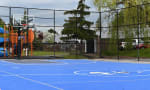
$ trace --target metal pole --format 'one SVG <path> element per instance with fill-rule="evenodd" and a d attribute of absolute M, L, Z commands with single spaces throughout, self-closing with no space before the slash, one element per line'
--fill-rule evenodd
<path fill-rule="evenodd" d="M 11 7 L 9 7 L 9 21 L 10 27 L 12 25 L 12 21 L 11 14 Z"/>
<path fill-rule="evenodd" d="M 99 57 L 101 58 L 102 57 L 101 48 L 101 43 L 102 45 L 101 40 L 101 36 L 102 30 L 101 17 L 101 12 L 99 12 L 99 21 L 100 19 L 99 24 L 99 28 L 100 32 L 99 39 Z"/>
<path fill-rule="evenodd" d="M 9 7 L 9 35 L 10 35 L 10 32 L 11 32 L 11 26 L 12 26 L 12 15 L 11 15 L 11 7 Z M 9 55 L 10 55 L 10 47 L 11 47 L 11 43 L 9 39 Z M 14 52 L 12 51 L 12 52 Z M 10 36 L 9 36 L 10 37 Z M 10 38 L 9 38 L 10 39 Z"/>
<path fill-rule="evenodd" d="M 27 14 L 26 12 L 27 16 L 27 19 L 26 17 L 27 21 L 26 23 L 27 25 L 27 42 L 26 46 L 27 52 L 27 57 L 29 54 L 29 48 L 28 35 L 29 25 L 28 21 L 29 19 L 28 14 L 29 16 L 29 8 L 27 8 Z"/>
<path fill-rule="evenodd" d="M 19 60 L 21 56 L 21 29 L 20 31 L 21 28 L 19 26 L 18 30 L 17 34 L 18 32 L 18 39 L 17 52 L 17 56 Z"/>
<path fill-rule="evenodd" d="M 137 56 L 139 62 L 140 60 L 140 56 L 139 45 L 139 41 L 140 35 L 139 37 L 140 29 L 140 16 L 139 13 L 140 13 L 139 9 L 140 11 L 139 6 L 137 6 L 137 15 L 138 27 L 137 25 L 138 29 L 137 27 L 138 37 L 138 45 Z"/>
<path fill-rule="evenodd" d="M 119 17 L 118 9 L 117 11 L 117 59 L 119 60 L 120 59 L 119 54 L 119 25 L 118 27 L 119 23 L 119 20 L 118 15 Z"/>
<path fill-rule="evenodd" d="M 54 57 L 55 55 L 55 31 L 56 33 L 55 28 L 55 18 L 56 20 L 55 13 L 56 11 L 54 9 L 54 23 L 53 21 L 54 27 L 54 50 L 53 48 L 54 52 Z"/>
<path fill-rule="evenodd" d="M 75 14 L 76 22 L 76 31 L 75 35 L 76 41 L 76 59 L 77 57 L 77 27 L 78 29 L 77 23 L 78 25 L 77 20 L 77 14 Z"/>

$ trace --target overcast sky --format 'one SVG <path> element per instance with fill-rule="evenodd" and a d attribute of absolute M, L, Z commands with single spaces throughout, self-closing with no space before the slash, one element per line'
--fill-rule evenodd
<path fill-rule="evenodd" d="M 79 0 L 0 0 L 0 5 L 9 6 L 20 6 L 29 7 L 40 8 L 44 8 L 59 9 L 73 9 L 77 7 L 78 3 Z M 88 4 L 91 8 L 91 10 L 95 10 L 95 9 L 93 5 L 92 0 L 86 0 L 86 4 Z"/>
<path fill-rule="evenodd" d="M 10 6 L 15 7 L 15 6 L 19 7 L 36 8 L 54 9 L 59 10 L 57 9 L 62 10 L 69 10 L 76 9 L 78 4 L 79 0 L 0 0 L 0 6 Z M 53 11 L 49 12 L 51 11 L 44 11 L 38 10 L 40 11 L 30 10 L 29 13 L 34 16 L 37 17 L 53 18 Z M 64 16 L 64 12 L 56 12 L 56 25 L 60 25 L 62 26 L 64 22 L 64 19 L 69 18 Z M 23 15 L 24 11 L 25 10 L 20 9 L 17 9 L 13 8 L 11 14 L 12 12 L 12 14 L 15 18 L 16 19 L 21 17 L 18 16 L 14 16 L 20 14 Z M 50 22 L 50 20 L 40 20 L 40 23 L 39 20 L 35 19 L 34 20 L 35 22 L 40 24 L 41 25 L 45 24 L 46 25 L 50 23 L 53 23 L 52 21 Z M 91 7 L 90 10 L 95 11 L 96 11 L 96 9 L 93 4 L 92 0 L 86 0 L 86 4 Z M 5 16 L 9 15 L 9 10 L 7 9 L 1 8 L 0 11 L 1 12 L 0 15 L 4 15 Z M 91 21 L 95 21 L 97 20 L 94 20 L 98 18 L 93 14 L 90 15 L 92 16 L 87 19 L 94 19 Z M 6 17 L 4 22 L 9 22 L 9 20 L 6 21 Z"/>
<path fill-rule="evenodd" d="M 78 4 L 79 0 L 0 0 L 0 6 L 13 6 L 11 7 L 16 6 L 20 7 L 33 8 L 41 8 L 45 9 L 49 8 L 47 9 L 65 10 L 69 10 L 76 9 Z M 62 13 L 58 13 L 57 11 L 56 16 L 56 25 L 63 25 L 65 17 L 64 16 L 63 11 Z M 92 0 L 86 0 L 86 4 L 91 7 L 90 10 L 95 11 L 97 11 L 93 4 Z M 91 17 L 87 18 L 90 20 L 91 18 L 91 21 L 96 22 L 97 18 L 98 18 L 98 14 L 91 14 Z M 37 11 L 39 12 L 33 12 L 33 14 L 38 14 L 36 15 L 43 16 L 40 14 L 44 14 L 45 13 L 49 15 L 53 15 L 52 13 L 50 14 L 47 12 L 43 12 L 39 11 L 41 12 Z M 1 9 L 0 10 L 1 14 L 3 15 L 7 15 L 9 10 Z M 38 28 L 36 29 L 43 30 L 47 30 L 50 28 Z M 42 24 L 45 25 L 49 23 L 46 22 L 46 24 L 44 22 L 43 24 L 41 20 L 39 24 L 42 25 Z M 62 28 L 55 28 L 59 30 L 57 30 L 60 34 L 60 30 L 62 30 Z M 21 11 L 18 10 L 13 11 L 17 13 Z M 6 23 L 7 21 L 8 23 L 9 19 L 4 19 Z M 53 23 L 52 21 L 51 23 Z M 22 11 L 23 13 L 23 10 Z"/>

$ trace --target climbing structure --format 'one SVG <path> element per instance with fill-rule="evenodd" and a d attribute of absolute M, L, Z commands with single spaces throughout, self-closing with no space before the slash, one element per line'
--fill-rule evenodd
<path fill-rule="evenodd" d="M 1 58 L 3 56 L 5 56 L 3 57 L 8 56 L 7 47 L 6 46 L 6 42 L 8 42 L 8 36 L 7 38 L 8 34 L 8 31 L 6 31 L 6 26 L 3 27 L 5 28 L 1 28 L 0 26 L 0 54 Z"/>
<path fill-rule="evenodd" d="M 26 55 L 25 56 L 29 55 L 27 52 L 26 54 L 27 50 L 31 49 L 30 50 L 30 56 L 32 56 L 33 47 L 32 43 L 34 39 L 34 31 L 33 33 L 32 29 L 26 30 L 29 32 L 25 32 L 21 31 L 19 36 L 19 32 L 18 34 L 17 30 L 14 30 L 13 26 L 9 27 L 7 27 L 9 30 L 10 31 L 6 30 L 6 26 L 3 27 L 5 28 L 1 28 L 0 26 L 0 57 L 11 56 L 11 57 L 18 56 L 19 53 L 21 57 L 22 56 Z M 25 47 L 26 44 L 29 44 L 30 47 Z M 26 50 L 26 52 L 24 53 L 23 54 L 23 49 Z"/>

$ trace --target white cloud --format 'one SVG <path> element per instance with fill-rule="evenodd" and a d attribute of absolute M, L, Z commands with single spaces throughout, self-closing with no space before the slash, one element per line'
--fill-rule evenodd
<path fill-rule="evenodd" d="M 34 5 L 32 6 L 36 5 L 40 5 L 40 7 L 46 5 L 50 4 L 49 5 L 55 4 L 57 7 L 57 4 L 61 3 L 62 5 L 66 5 L 70 6 L 72 2 L 73 5 L 73 3 L 77 3 L 79 1 L 77 0 L 63 0 L 59 1 L 53 0 L 0 0 L 0 5 L 4 5 L 13 6 L 13 5 L 17 6 L 24 5 L 22 6 Z"/>
<path fill-rule="evenodd" d="M 79 0 L 59 0 L 61 1 L 55 0 L 0 0 L 0 5 L 7 6 L 19 6 L 30 7 L 41 8 L 45 8 L 60 9 L 72 9 L 76 8 L 77 5 Z M 86 0 L 86 3 L 92 7 L 93 9 L 92 0 Z"/>
<path fill-rule="evenodd" d="M 60 1 L 52 0 L 13 0 L 13 2 L 26 3 L 30 3 L 31 5 L 31 3 L 35 4 L 39 4 L 50 3 L 57 3 L 55 2 L 60 3 L 58 2 Z M 61 0 L 60 2 L 63 3 L 67 3 L 78 2 L 78 0 Z"/>

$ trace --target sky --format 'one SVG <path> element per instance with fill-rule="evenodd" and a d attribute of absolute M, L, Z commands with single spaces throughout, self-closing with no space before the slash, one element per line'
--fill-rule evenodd
<path fill-rule="evenodd" d="M 18 7 L 35 8 L 49 9 L 64 10 L 69 10 L 76 9 L 78 4 L 79 0 L 59 0 L 61 1 L 55 0 L 0 0 L 0 6 L 5 6 Z M 35 17 L 53 18 L 53 11 L 48 11 L 36 10 L 32 10 L 30 9 L 29 13 Z M 64 23 L 64 19 L 65 19 L 69 18 L 65 16 L 64 13 L 65 12 L 56 12 L 56 25 L 58 26 L 62 26 Z M 23 16 L 24 10 L 22 9 L 17 9 L 13 8 L 11 12 L 12 14 L 15 18 L 16 19 L 21 17 L 17 16 L 20 14 Z M 36 20 L 34 19 L 35 22 L 40 24 L 42 25 L 44 24 L 45 26 L 49 24 L 51 26 L 50 24 L 53 24 L 53 22 L 49 22 L 49 20 L 45 21 L 47 20 Z M 96 9 L 93 4 L 93 1 L 91 0 L 86 0 L 86 4 L 91 7 L 90 10 L 91 11 L 96 11 Z M 1 11 L 0 15 L 4 15 L 5 16 L 9 15 L 9 11 L 8 9 L 0 8 L 0 13 Z M 95 17 L 93 13 L 90 18 L 90 19 L 94 17 Z M 9 20 L 8 20 L 4 22 L 9 22 Z M 93 18 L 96 19 L 98 18 Z M 94 19 L 93 21 L 95 21 Z"/>
<path fill-rule="evenodd" d="M 5 6 L 18 7 L 35 8 L 49 9 L 64 10 L 69 10 L 76 9 L 78 4 L 79 0 L 60 0 L 62 1 L 54 0 L 0 0 L 0 6 Z M 32 10 L 30 9 L 29 13 L 35 17 L 53 18 L 53 11 L 49 11 L 37 10 Z M 64 19 L 69 18 L 64 16 L 64 12 L 56 12 L 56 21 L 57 25 L 62 26 L 64 22 Z M 13 8 L 11 12 L 12 14 L 15 18 L 16 19 L 20 18 L 19 15 L 21 14 L 23 17 L 24 10 L 22 9 Z M 90 10 L 92 11 L 96 11 L 96 9 L 93 4 L 92 0 L 86 0 L 86 4 L 91 7 Z M 7 16 L 9 15 L 9 10 L 5 8 L 4 10 L 4 8 L 0 8 L 0 13 L 1 11 L 0 15 Z M 52 23 L 54 22 L 49 22 L 49 20 L 45 21 L 44 20 L 40 20 L 40 22 L 34 19 L 37 22 L 41 24 L 45 24 L 46 23 L 48 24 L 47 22 Z M 8 20 L 4 22 L 9 22 L 9 20 Z M 91 15 L 91 17 L 95 17 L 93 16 Z M 44 22 L 45 22 L 45 23 L 41 23 Z"/>
<path fill-rule="evenodd" d="M 18 7 L 35 8 L 48 9 L 65 10 L 69 10 L 76 9 L 78 4 L 79 0 L 0 0 L 0 6 L 7 6 Z M 61 25 L 61 27 L 64 23 L 64 19 L 68 18 L 64 16 L 64 12 L 56 12 L 56 25 Z M 38 11 L 32 11 L 31 15 L 32 13 L 33 15 L 38 17 L 41 16 L 45 16 L 47 13 L 47 16 L 53 17 L 53 12 L 49 12 L 45 11 L 46 12 Z M 93 4 L 93 0 L 86 0 L 86 4 L 91 7 L 90 10 L 93 11 L 97 11 Z M 87 19 L 90 19 L 95 22 L 97 20 L 98 16 L 98 14 L 93 14 Z M 8 15 L 9 14 L 9 10 L 1 9 L 0 10 L 0 14 L 4 15 Z M 39 22 L 39 20 L 36 21 L 41 25 L 43 24 L 44 25 L 48 25 L 49 19 L 48 21 L 44 20 Z M 19 10 L 15 9 L 17 10 L 12 10 L 12 13 L 14 13 L 14 15 L 19 13 L 23 13 L 23 10 Z M 48 30 L 49 28 L 50 27 L 46 28 L 45 28 L 41 27 L 43 28 L 37 28 L 37 29 L 42 31 L 44 30 Z M 56 28 L 56 30 L 60 33 L 63 28 Z M 9 19 L 4 18 L 6 19 L 3 20 L 7 20 L 4 22 L 9 22 Z M 52 24 L 53 24 L 53 20 L 52 22 L 49 23 Z"/>
<path fill-rule="evenodd" d="M 22 6 L 27 7 L 31 8 L 29 7 L 34 8 L 43 8 L 58 9 L 73 9 L 77 7 L 78 3 L 79 0 L 0 0 L 0 5 L 9 6 Z M 96 10 L 92 2 L 92 0 L 86 0 L 86 4 L 88 4 L 91 8 L 91 10 Z"/>

